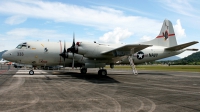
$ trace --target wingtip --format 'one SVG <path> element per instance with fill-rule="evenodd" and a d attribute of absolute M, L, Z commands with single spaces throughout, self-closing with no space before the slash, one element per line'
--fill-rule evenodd
<path fill-rule="evenodd" d="M 200 49 L 185 49 L 188 51 L 198 51 Z"/>

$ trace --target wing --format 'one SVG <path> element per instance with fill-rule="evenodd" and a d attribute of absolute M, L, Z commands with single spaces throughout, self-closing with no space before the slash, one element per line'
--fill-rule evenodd
<path fill-rule="evenodd" d="M 190 42 L 183 44 L 182 44 L 175 46 L 164 49 L 166 50 L 175 51 L 180 50 L 192 45 L 199 43 L 198 41 L 192 41 L 194 42 Z"/>
<path fill-rule="evenodd" d="M 152 45 L 137 44 L 128 44 L 130 45 L 126 45 L 110 50 L 108 51 L 104 51 L 100 53 L 103 55 L 113 55 L 113 52 L 120 51 L 128 51 L 130 53 L 131 50 L 132 52 L 132 54 L 146 48 L 152 46 Z"/>

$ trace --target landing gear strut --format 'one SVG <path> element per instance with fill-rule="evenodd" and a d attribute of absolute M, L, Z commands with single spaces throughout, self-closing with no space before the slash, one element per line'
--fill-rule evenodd
<path fill-rule="evenodd" d="M 29 73 L 29 75 L 34 75 L 34 71 L 32 70 L 30 70 Z"/>
<path fill-rule="evenodd" d="M 105 69 L 101 69 L 98 71 L 98 75 L 107 76 L 107 70 Z"/>
<path fill-rule="evenodd" d="M 81 71 L 80 69 L 81 74 L 86 74 L 87 72 L 87 68 L 81 68 Z"/>

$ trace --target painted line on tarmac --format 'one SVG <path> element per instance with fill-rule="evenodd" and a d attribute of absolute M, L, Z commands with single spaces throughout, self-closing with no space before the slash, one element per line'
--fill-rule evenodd
<path fill-rule="evenodd" d="M 34 70 L 34 74 L 44 74 L 49 73 L 47 71 L 39 70 Z M 19 70 L 15 73 L 18 74 L 29 74 L 29 70 Z"/>
<path fill-rule="evenodd" d="M 50 77 L 54 77 L 54 78 L 59 76 L 55 75 L 51 75 L 51 72 L 44 70 L 34 70 L 34 75 L 29 75 L 29 70 L 19 70 L 15 73 L 16 74 L 12 76 L 15 77 L 44 77 L 48 79 L 52 78 Z"/>

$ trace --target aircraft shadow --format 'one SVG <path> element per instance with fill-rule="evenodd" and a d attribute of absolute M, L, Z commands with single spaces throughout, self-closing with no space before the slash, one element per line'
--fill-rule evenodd
<path fill-rule="evenodd" d="M 124 71 L 126 72 L 121 73 L 123 72 L 119 73 L 120 72 L 116 73 L 113 73 L 107 74 L 111 76 L 112 75 L 123 75 L 121 76 L 126 75 L 134 76 L 141 75 L 161 75 L 165 76 L 163 75 L 167 76 L 171 76 L 169 73 L 165 72 L 149 71 L 148 72 L 144 71 L 138 71 L 138 74 L 136 75 L 131 72 L 128 72 Z"/>
<path fill-rule="evenodd" d="M 156 75 L 169 76 L 173 76 L 167 73 L 154 72 L 148 72 L 150 73 L 145 72 L 147 73 L 145 73 L 141 72 L 137 74 L 140 75 Z"/>
<path fill-rule="evenodd" d="M 116 80 L 111 77 L 107 76 L 101 76 L 97 74 L 91 73 L 84 74 L 73 72 L 63 72 L 62 74 L 64 75 L 56 75 L 60 78 L 65 79 L 79 79 L 94 83 L 98 84 L 107 83 L 120 83 L 120 82 Z"/>

